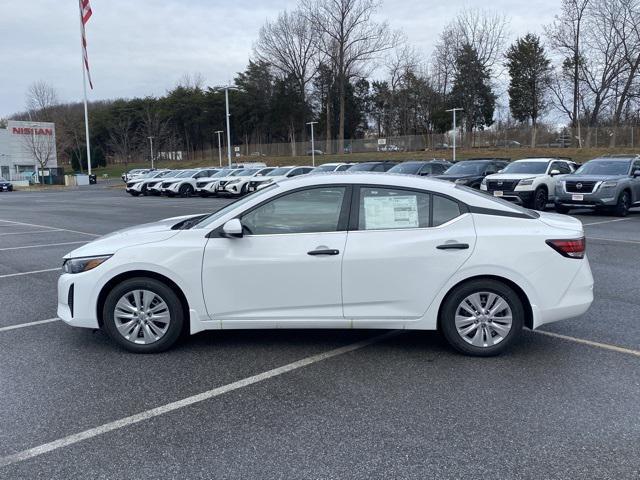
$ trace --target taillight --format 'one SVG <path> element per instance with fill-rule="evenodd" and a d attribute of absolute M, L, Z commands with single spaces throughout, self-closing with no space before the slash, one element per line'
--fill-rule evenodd
<path fill-rule="evenodd" d="M 546 240 L 546 243 L 560 254 L 566 257 L 580 259 L 584 258 L 586 247 L 586 242 L 584 237 L 576 239 L 568 239 Z"/>

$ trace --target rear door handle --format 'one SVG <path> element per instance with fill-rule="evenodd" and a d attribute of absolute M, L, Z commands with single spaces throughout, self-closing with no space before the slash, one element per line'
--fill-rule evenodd
<path fill-rule="evenodd" d="M 318 249 L 307 252 L 308 255 L 316 256 L 317 255 L 337 255 L 340 253 L 339 250 L 335 249 Z"/>
<path fill-rule="evenodd" d="M 446 244 L 439 245 L 435 248 L 442 250 L 457 249 L 467 249 L 469 248 L 469 244 L 463 243 L 444 243 Z"/>

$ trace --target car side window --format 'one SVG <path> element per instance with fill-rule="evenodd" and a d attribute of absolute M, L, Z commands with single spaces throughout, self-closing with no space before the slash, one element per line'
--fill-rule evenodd
<path fill-rule="evenodd" d="M 337 172 L 344 171 L 351 167 L 351 165 L 349 164 L 339 166 L 336 170 Z"/>
<path fill-rule="evenodd" d="M 461 214 L 460 207 L 458 203 L 448 198 L 435 194 L 432 196 L 433 210 L 432 226 L 439 226 L 457 217 Z"/>
<path fill-rule="evenodd" d="M 640 170 L 640 160 L 636 160 L 633 165 L 632 169 L 631 170 L 631 175 L 633 175 L 635 171 L 636 171 Z"/>
<path fill-rule="evenodd" d="M 420 175 L 428 175 L 432 173 L 433 173 L 434 169 L 432 165 L 425 165 L 420 169 L 419 174 Z"/>
<path fill-rule="evenodd" d="M 430 204 L 430 194 L 415 191 L 387 188 L 361 187 L 360 192 L 358 230 L 383 230 L 392 229 L 423 228 L 429 226 Z"/>
<path fill-rule="evenodd" d="M 298 191 L 281 196 L 258 207 L 242 216 L 241 220 L 249 235 L 283 234 L 333 232 L 338 230 L 341 211 L 346 188 L 340 187 L 327 186 Z"/>

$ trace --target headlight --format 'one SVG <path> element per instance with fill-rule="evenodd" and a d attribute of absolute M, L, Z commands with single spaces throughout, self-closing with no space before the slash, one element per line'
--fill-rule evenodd
<path fill-rule="evenodd" d="M 456 179 L 454 184 L 465 185 L 468 183 L 468 180 L 464 179 Z"/>
<path fill-rule="evenodd" d="M 487 185 L 487 181 L 486 177 L 482 179 L 481 185 L 485 186 Z"/>
<path fill-rule="evenodd" d="M 520 180 L 518 184 L 519 186 L 523 186 L 532 185 L 535 179 L 536 178 L 527 178 L 529 179 L 524 179 Z"/>
<path fill-rule="evenodd" d="M 104 256 L 82 257 L 78 258 L 74 258 L 65 260 L 63 264 L 63 272 L 73 274 L 85 272 L 93 269 L 105 262 L 105 261 L 111 257 L 111 255 L 106 255 Z"/>
<path fill-rule="evenodd" d="M 607 188 L 616 187 L 618 182 L 616 181 L 606 181 L 601 184 L 602 189 L 603 188 Z"/>
<path fill-rule="evenodd" d="M 227 183 L 227 185 L 231 185 L 236 184 L 241 182 L 241 180 L 239 179 L 235 179 L 237 180 L 232 180 Z"/>

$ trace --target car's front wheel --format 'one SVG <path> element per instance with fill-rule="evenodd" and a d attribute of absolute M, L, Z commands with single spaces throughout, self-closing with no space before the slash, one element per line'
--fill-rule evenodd
<path fill-rule="evenodd" d="M 628 192 L 626 190 L 619 195 L 616 206 L 614 207 L 614 211 L 615 215 L 622 217 L 627 216 L 630 206 L 630 197 Z"/>
<path fill-rule="evenodd" d="M 532 208 L 539 211 L 544 211 L 548 202 L 548 194 L 546 188 L 539 187 L 535 192 L 532 204 Z"/>
<path fill-rule="evenodd" d="M 458 286 L 448 295 L 442 307 L 440 317 L 440 329 L 450 345 L 459 351 L 468 355 L 479 356 L 493 356 L 501 353 L 512 345 L 521 332 L 524 324 L 525 311 L 521 301 L 517 294 L 509 287 L 500 281 L 486 279 L 469 281 Z"/>
<path fill-rule="evenodd" d="M 184 198 L 186 197 L 190 197 L 192 196 L 194 191 L 193 187 L 189 184 L 185 184 L 180 187 L 179 191 L 179 195 Z"/>
<path fill-rule="evenodd" d="M 166 350 L 175 344 L 179 338 L 183 328 L 184 318 L 182 306 L 179 298 L 167 285 L 155 279 L 141 277 L 126 280 L 115 286 L 107 295 L 103 309 L 103 326 L 108 335 L 117 343 L 124 348 L 135 353 L 156 353 Z"/>

